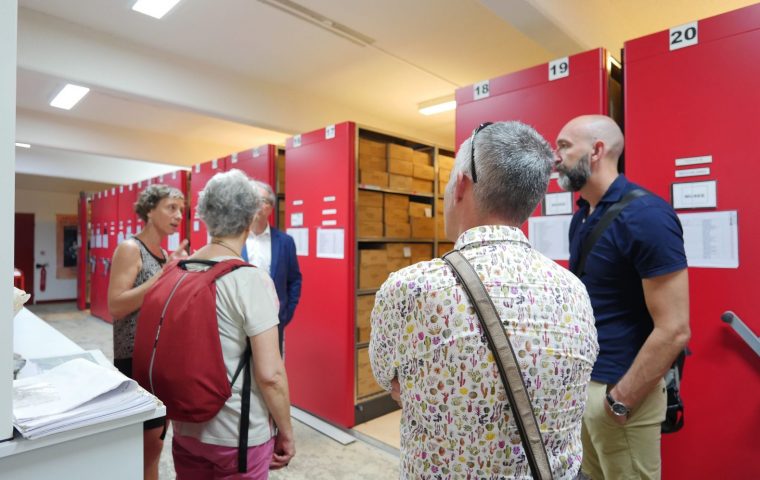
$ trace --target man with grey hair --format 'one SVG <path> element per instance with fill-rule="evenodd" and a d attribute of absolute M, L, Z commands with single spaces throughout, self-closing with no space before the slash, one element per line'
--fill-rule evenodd
<path fill-rule="evenodd" d="M 555 479 L 574 479 L 582 464 L 581 423 L 591 369 L 598 352 L 592 309 L 583 285 L 569 272 L 533 249 L 520 229 L 546 192 L 552 165 L 552 148 L 533 128 L 518 122 L 483 124 L 460 146 L 444 197 L 445 232 L 477 272 L 495 306 L 515 352 L 543 439 Z M 401 478 L 418 479 L 434 473 L 446 478 L 531 478 L 530 469 L 499 372 L 471 303 L 449 266 L 441 258 L 412 265 L 392 274 L 377 294 L 372 316 L 370 358 L 375 379 L 402 405 L 401 436 Z"/>
<path fill-rule="evenodd" d="M 300 298 L 302 277 L 298 263 L 294 239 L 277 228 L 269 226 L 269 220 L 276 204 L 276 197 L 270 185 L 260 181 L 253 180 L 252 184 L 262 199 L 262 205 L 256 213 L 243 252 L 243 258 L 252 264 L 268 272 L 274 282 L 280 303 L 279 316 L 280 321 L 279 326 L 280 352 L 284 356 L 284 329 L 291 321 Z"/>

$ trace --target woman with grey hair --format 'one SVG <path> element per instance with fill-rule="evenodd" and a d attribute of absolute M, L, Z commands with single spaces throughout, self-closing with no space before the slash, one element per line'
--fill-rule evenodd
<path fill-rule="evenodd" d="M 232 378 L 241 357 L 250 341 L 252 370 L 255 382 L 251 387 L 248 439 L 247 472 L 238 475 L 238 439 L 243 397 L 241 390 L 242 378 L 238 378 L 232 388 L 232 395 L 214 418 L 207 422 L 197 423 L 173 421 L 174 436 L 172 450 L 178 480 L 223 478 L 267 479 L 269 470 L 285 467 L 295 453 L 286 370 L 278 348 L 278 302 L 273 283 L 268 273 L 257 268 L 238 268 L 216 280 L 217 323 L 228 377 Z M 248 177 L 237 169 L 214 175 L 201 193 L 197 212 L 211 237 L 210 243 L 200 249 L 189 259 L 217 262 L 239 259 L 252 222 L 261 202 Z M 190 262 L 185 266 L 189 270 L 209 269 L 208 264 Z"/>
<path fill-rule="evenodd" d="M 146 225 L 140 232 L 119 244 L 113 255 L 108 294 L 108 309 L 114 320 L 113 330 L 114 364 L 125 375 L 132 378 L 132 357 L 137 319 L 145 294 L 160 276 L 164 264 L 173 259 L 186 257 L 187 239 L 171 256 L 160 247 L 164 239 L 177 232 L 182 221 L 185 201 L 182 191 L 162 184 L 155 184 L 147 187 L 139 195 L 133 209 Z M 158 479 L 158 467 L 165 434 L 165 417 L 144 422 L 144 479 Z"/>

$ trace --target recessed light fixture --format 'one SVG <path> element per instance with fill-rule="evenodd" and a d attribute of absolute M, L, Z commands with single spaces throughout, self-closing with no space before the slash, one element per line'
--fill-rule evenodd
<path fill-rule="evenodd" d="M 137 0 L 133 5 L 132 10 L 139 12 L 157 19 L 160 19 L 170 11 L 181 0 Z"/>
<path fill-rule="evenodd" d="M 17 142 L 15 144 L 16 147 L 29 149 L 31 146 L 30 144 Z"/>
<path fill-rule="evenodd" d="M 423 102 L 418 105 L 418 112 L 428 116 L 456 109 L 456 101 L 453 95 L 446 95 L 448 96 L 441 97 Z"/>
<path fill-rule="evenodd" d="M 50 103 L 51 106 L 62 109 L 69 110 L 72 108 L 89 92 L 89 88 L 71 84 L 67 84 L 55 97 Z"/>

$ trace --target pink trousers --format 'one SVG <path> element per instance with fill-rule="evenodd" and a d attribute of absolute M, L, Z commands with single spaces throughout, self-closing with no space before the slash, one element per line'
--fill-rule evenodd
<path fill-rule="evenodd" d="M 175 435 L 173 438 L 172 451 L 177 480 L 268 480 L 269 466 L 273 455 L 274 443 L 274 438 L 261 445 L 250 447 L 248 449 L 247 461 L 248 471 L 244 473 L 238 473 L 238 448 L 213 445 L 200 442 L 195 438 Z"/>

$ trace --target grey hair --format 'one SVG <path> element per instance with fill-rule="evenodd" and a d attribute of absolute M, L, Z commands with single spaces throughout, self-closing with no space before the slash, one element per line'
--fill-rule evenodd
<path fill-rule="evenodd" d="M 240 235 L 250 227 L 255 213 L 260 207 L 261 199 L 251 184 L 250 179 L 240 170 L 234 169 L 227 172 L 215 174 L 199 195 L 198 215 L 206 224 L 209 235 L 216 237 L 226 237 Z"/>
<path fill-rule="evenodd" d="M 148 213 L 157 207 L 161 200 L 165 198 L 175 198 L 184 200 L 184 195 L 179 189 L 162 184 L 151 184 L 139 193 L 137 200 L 133 206 L 135 212 L 141 220 L 147 223 L 148 219 Z"/>
<path fill-rule="evenodd" d="M 549 143 L 532 127 L 517 121 L 495 123 L 482 129 L 474 139 L 476 143 L 475 160 L 478 180 L 473 189 L 476 205 L 482 212 L 500 217 L 519 224 L 527 220 L 546 193 L 553 163 L 553 154 Z M 471 178 L 471 137 L 462 143 L 457 154 L 450 182 L 461 172 Z"/>
<path fill-rule="evenodd" d="M 265 194 L 261 197 L 264 202 L 268 203 L 273 206 L 277 205 L 276 204 L 276 196 L 272 188 L 268 183 L 256 180 L 252 180 L 252 182 L 256 188 L 264 190 Z"/>

